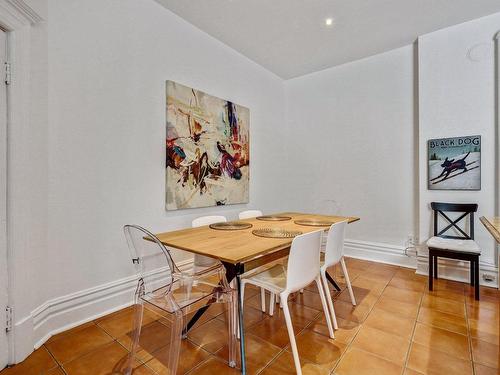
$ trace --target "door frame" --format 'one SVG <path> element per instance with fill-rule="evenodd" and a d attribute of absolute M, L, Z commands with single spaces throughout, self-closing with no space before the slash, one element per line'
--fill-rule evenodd
<path fill-rule="evenodd" d="M 31 67 L 30 60 L 30 39 L 32 26 L 42 21 L 38 13 L 22 0 L 0 0 L 0 25 L 7 35 L 7 54 L 11 67 L 12 80 L 7 87 L 7 168 L 6 172 L 7 194 L 7 203 L 6 212 L 7 226 L 5 235 L 7 240 L 7 286 L 8 304 L 13 310 L 12 323 L 12 329 L 7 336 L 8 352 L 8 364 L 14 364 L 25 356 L 27 348 L 33 349 L 33 343 L 21 343 L 16 335 L 16 309 L 16 285 L 13 277 L 16 267 L 16 254 L 24 254 L 25 242 L 13 238 L 12 217 L 12 210 L 9 209 L 12 204 L 10 193 L 12 186 L 9 176 L 12 165 L 9 157 L 13 130 L 15 130 L 15 134 L 28 134 L 30 114 L 29 109 L 30 105 L 29 95 L 30 91 L 30 71 Z M 29 215 L 28 207 L 25 207 L 26 212 L 16 212 L 17 215 Z M 3 311 L 0 316 L 4 320 Z"/>
<path fill-rule="evenodd" d="M 7 243 L 7 130 L 8 132 L 7 121 L 8 115 L 7 86 L 3 81 L 0 84 L 0 117 L 0 190 L 0 280 L 0 295 L 0 313 L 5 307 L 9 305 L 8 290 L 9 292 L 8 266 Z M 0 369 L 9 364 L 9 334 L 3 330 L 3 321 L 0 327 Z M 7 32 L 1 30 L 2 41 L 0 42 L 1 54 L 0 67 L 3 63 L 8 61 L 7 48 Z"/>

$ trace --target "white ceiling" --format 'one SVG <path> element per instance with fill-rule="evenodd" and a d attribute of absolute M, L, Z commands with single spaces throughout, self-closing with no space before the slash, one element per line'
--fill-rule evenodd
<path fill-rule="evenodd" d="M 500 0 L 495 0 L 155 0 L 189 22 L 281 77 L 287 79 L 299 76 L 410 44 L 420 35 L 452 25 L 484 16 L 500 11 Z M 327 27 L 324 20 L 329 17 L 333 18 L 333 26 Z"/>

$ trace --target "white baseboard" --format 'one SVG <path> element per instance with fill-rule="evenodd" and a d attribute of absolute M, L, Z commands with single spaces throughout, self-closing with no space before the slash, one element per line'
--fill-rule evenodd
<path fill-rule="evenodd" d="M 14 324 L 14 337 L 15 363 L 21 362 L 33 351 L 45 343 L 51 336 L 132 305 L 138 279 L 136 275 L 128 277 L 64 296 L 50 300 L 33 310 L 31 314 L 20 319 Z M 155 270 L 148 275 L 155 282 L 161 282 L 169 277 L 168 268 L 163 268 Z M 193 261 L 189 259 L 177 264 L 181 269 L 190 265 Z"/>
<path fill-rule="evenodd" d="M 410 257 L 405 254 L 405 247 L 383 243 L 346 239 L 344 243 L 344 255 L 355 258 L 400 266 L 416 269 L 418 263 L 414 257 Z"/>

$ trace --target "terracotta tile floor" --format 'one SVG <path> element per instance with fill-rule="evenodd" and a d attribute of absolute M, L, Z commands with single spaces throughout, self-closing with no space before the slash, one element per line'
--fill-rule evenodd
<path fill-rule="evenodd" d="M 331 270 L 344 290 L 334 295 L 339 327 L 334 341 L 329 338 L 316 287 L 311 285 L 301 294 L 295 295 L 290 307 L 304 374 L 370 375 L 467 374 L 500 374 L 500 291 L 482 287 L 481 302 L 474 301 L 473 290 L 467 284 L 438 280 L 432 293 L 427 292 L 427 278 L 415 275 L 414 270 L 348 258 L 347 262 L 358 303 L 355 308 L 351 305 L 348 293 L 344 288 L 342 275 L 338 269 Z M 126 357 L 129 349 L 132 312 L 130 307 L 55 336 L 22 363 L 1 372 L 1 375 L 26 374 L 67 375 L 86 374 L 114 374 Z M 247 368 L 249 374 L 295 374 L 294 367 L 282 311 L 278 307 L 273 318 L 259 311 L 260 301 L 257 289 L 247 289 L 246 296 L 245 318 L 247 341 Z M 211 307 L 183 342 L 179 374 L 239 374 L 237 370 L 229 368 L 225 363 L 227 357 L 225 313 L 223 304 Z M 164 320 L 151 312 L 145 315 L 143 333 L 137 358 L 135 374 L 166 374 L 164 363 L 167 357 L 169 332 Z"/>

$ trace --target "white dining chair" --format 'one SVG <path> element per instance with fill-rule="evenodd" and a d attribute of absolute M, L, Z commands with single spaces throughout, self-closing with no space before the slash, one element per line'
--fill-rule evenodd
<path fill-rule="evenodd" d="M 194 228 L 212 224 L 223 222 L 227 222 L 226 217 L 217 215 L 211 216 L 205 216 L 196 218 L 192 222 L 192 227 Z M 194 257 L 194 267 L 199 268 L 209 267 L 218 263 L 218 261 L 212 258 L 201 255 L 195 254 Z"/>
<path fill-rule="evenodd" d="M 253 218 L 264 215 L 263 214 L 262 211 L 258 210 L 247 210 L 239 213 L 239 215 L 238 215 L 240 220 Z"/>
<path fill-rule="evenodd" d="M 320 273 L 324 288 L 325 296 L 328 304 L 333 325 L 335 329 L 338 329 L 332 298 L 328 284 L 328 281 L 326 275 L 328 268 L 340 263 L 344 276 L 345 280 L 350 296 L 352 304 L 356 307 L 356 302 L 345 262 L 343 256 L 345 232 L 348 221 L 343 221 L 331 225 L 326 237 L 326 246 L 324 254 L 324 260 L 321 261 Z"/>
<path fill-rule="evenodd" d="M 264 271 L 243 279 L 241 285 L 241 297 L 243 302 L 245 288 L 246 284 L 251 284 L 265 289 L 272 293 L 280 296 L 296 369 L 296 373 L 300 375 L 302 374 L 299 356 L 297 347 L 290 313 L 288 305 L 288 298 L 290 294 L 298 291 L 315 281 L 318 288 L 329 332 L 330 337 L 335 338 L 327 304 L 321 281 L 320 272 L 320 251 L 321 231 L 315 231 L 295 237 L 292 242 L 289 254 L 287 267 L 281 264 L 278 264 Z"/>
<path fill-rule="evenodd" d="M 253 218 L 263 215 L 262 211 L 258 210 L 247 210 L 239 213 L 239 219 L 241 220 Z M 266 311 L 266 298 L 265 289 L 261 288 L 261 311 L 265 313 Z M 273 314 L 274 308 L 274 296 L 272 293 L 270 297 L 269 313 L 272 317 Z"/>

